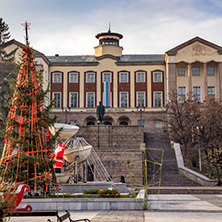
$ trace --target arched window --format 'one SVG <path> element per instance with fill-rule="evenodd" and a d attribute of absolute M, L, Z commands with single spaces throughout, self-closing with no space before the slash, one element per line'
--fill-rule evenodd
<path fill-rule="evenodd" d="M 124 121 L 122 121 L 118 124 L 120 125 L 127 126 L 128 124 L 128 122 Z"/>
<path fill-rule="evenodd" d="M 129 125 L 131 124 L 131 123 L 130 119 L 126 116 L 121 116 L 118 120 L 118 125 L 126 125 L 124 126 Z"/>
<path fill-rule="evenodd" d="M 88 122 L 87 123 L 86 125 L 95 125 L 95 122 L 90 121 Z"/>
<path fill-rule="evenodd" d="M 108 116 L 105 115 L 104 120 L 103 121 L 104 125 L 113 125 L 114 123 L 114 121 L 112 117 Z"/>
<path fill-rule="evenodd" d="M 95 125 L 96 121 L 96 118 L 92 116 L 88 116 L 85 120 L 84 123 L 85 121 L 85 125 Z"/>
<path fill-rule="evenodd" d="M 111 125 L 113 124 L 109 121 L 107 121 L 103 123 L 105 124 L 103 125 Z"/>

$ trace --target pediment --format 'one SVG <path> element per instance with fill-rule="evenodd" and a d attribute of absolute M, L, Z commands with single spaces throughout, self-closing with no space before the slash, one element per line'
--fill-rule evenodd
<path fill-rule="evenodd" d="M 166 52 L 167 55 L 170 56 L 176 56 L 176 54 L 180 51 L 187 51 L 186 49 L 192 50 L 193 57 L 194 56 L 211 55 L 212 53 L 216 51 L 217 53 L 221 55 L 222 53 L 222 47 L 219 46 L 215 44 L 205 40 L 199 37 L 196 37 Z"/>

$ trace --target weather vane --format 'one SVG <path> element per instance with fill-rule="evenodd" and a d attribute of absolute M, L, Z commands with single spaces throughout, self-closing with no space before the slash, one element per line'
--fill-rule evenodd
<path fill-rule="evenodd" d="M 25 22 L 21 24 L 23 26 L 23 30 L 25 30 L 25 33 L 26 45 L 28 45 L 28 28 L 30 31 L 30 27 L 31 23 L 28 23 L 26 19 Z"/>

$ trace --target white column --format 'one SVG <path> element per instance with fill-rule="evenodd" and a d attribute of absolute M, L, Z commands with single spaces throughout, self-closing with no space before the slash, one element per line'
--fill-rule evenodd
<path fill-rule="evenodd" d="M 204 101 L 208 94 L 208 90 L 207 75 L 207 63 L 204 63 L 203 66 L 203 74 L 204 78 L 203 91 L 203 101 Z"/>

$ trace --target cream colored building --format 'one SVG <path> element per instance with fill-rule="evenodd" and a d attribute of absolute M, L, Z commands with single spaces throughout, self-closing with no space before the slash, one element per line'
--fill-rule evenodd
<path fill-rule="evenodd" d="M 55 99 L 55 106 L 51 115 L 58 115 L 58 122 L 64 122 L 72 124 L 87 125 L 97 124 L 96 107 L 100 101 L 106 105 L 106 113 L 103 123 L 115 125 L 144 125 L 146 131 L 161 131 L 166 130 L 165 117 L 165 105 L 169 99 L 169 94 L 171 90 L 177 90 L 179 95 L 179 100 L 190 91 L 202 102 L 209 93 L 220 98 L 222 97 L 222 48 L 201 38 L 196 37 L 168 51 L 164 54 L 143 54 L 127 55 L 123 54 L 123 47 L 119 44 L 123 36 L 118 33 L 114 33 L 110 31 L 97 34 L 98 44 L 95 48 L 95 54 L 90 56 L 88 55 L 61 56 L 63 55 L 47 56 L 35 50 L 34 53 L 36 64 L 43 69 L 44 77 L 45 87 L 50 83 L 51 90 L 49 97 L 50 100 Z M 9 51 L 16 47 L 22 48 L 24 45 L 12 39 Z M 108 85 L 108 91 L 106 91 L 106 82 Z M 16 59 L 20 53 L 18 49 Z"/>
<path fill-rule="evenodd" d="M 216 45 L 198 37 L 196 37 L 166 52 L 165 56 L 167 76 L 168 82 L 167 89 L 167 93 L 169 96 L 170 90 L 175 89 L 178 91 L 179 97 L 179 101 L 184 94 L 191 93 L 197 97 L 200 102 L 203 102 L 207 95 L 213 95 L 218 98 L 222 99 L 222 47 Z"/>

